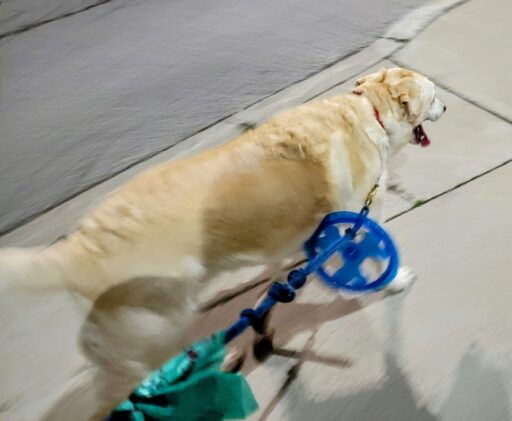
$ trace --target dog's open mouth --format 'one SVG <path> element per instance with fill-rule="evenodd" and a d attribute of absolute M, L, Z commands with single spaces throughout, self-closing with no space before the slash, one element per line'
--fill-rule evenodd
<path fill-rule="evenodd" d="M 415 136 L 416 144 L 420 144 L 422 147 L 426 147 L 430 145 L 430 140 L 424 130 L 422 125 L 420 123 L 420 125 L 416 127 L 413 131 L 413 132 Z"/>

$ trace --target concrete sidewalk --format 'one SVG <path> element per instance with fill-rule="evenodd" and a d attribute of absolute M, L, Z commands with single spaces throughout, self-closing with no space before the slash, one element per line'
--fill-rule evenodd
<path fill-rule="evenodd" d="M 387 228 L 394 234 L 405 262 L 413 267 L 420 278 L 409 292 L 394 296 L 379 294 L 348 300 L 328 291 L 312 279 L 294 304 L 278 306 L 274 316 L 276 354 L 260 365 L 250 363 L 244 370 L 262 408 L 250 420 L 295 421 L 326 420 L 366 421 L 376 419 L 388 421 L 501 421 L 512 420 L 512 310 L 509 303 L 512 295 L 510 247 L 512 243 L 512 201 L 509 196 L 512 173 L 512 112 L 509 99 L 512 95 L 512 80 L 507 73 L 512 66 L 512 29 L 505 18 L 512 12 L 512 4 L 506 0 L 471 0 L 460 2 L 436 1 L 417 11 L 366 50 L 250 108 L 180 146 L 120 176 L 1 239 L 1 244 L 27 244 L 51 240 L 72 227 L 77 215 L 89 203 L 145 167 L 227 141 L 245 125 L 258 124 L 279 109 L 317 97 L 347 92 L 358 76 L 383 66 L 401 65 L 427 74 L 440 86 L 439 94 L 449 107 L 446 115 L 438 123 L 426 126 L 433 145 L 426 149 L 407 147 L 393 166 L 401 183 L 389 192 Z M 81 320 L 76 305 L 65 296 L 52 297 L 55 311 L 48 313 L 48 299 L 41 303 L 38 297 L 23 295 L 0 299 L 5 328 L 0 331 L 2 372 L 0 420 L 32 420 L 55 405 L 71 419 L 82 419 L 93 404 L 82 359 L 73 345 Z M 190 339 L 194 340 L 229 324 L 245 306 L 252 305 L 269 283 L 257 268 L 219 279 L 204 294 L 203 301 L 210 303 Z M 21 308 L 26 309 L 24 331 L 16 330 Z M 411 22 L 429 22 L 444 9 L 448 10 L 422 30 Z M 40 340 L 43 328 L 53 344 Z M 252 340 L 248 333 L 239 341 L 243 346 Z M 27 361 L 27 349 L 40 358 Z"/>

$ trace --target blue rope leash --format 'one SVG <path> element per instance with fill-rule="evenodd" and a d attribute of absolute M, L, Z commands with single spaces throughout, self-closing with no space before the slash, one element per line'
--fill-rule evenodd
<path fill-rule="evenodd" d="M 262 333 L 262 321 L 266 313 L 278 302 L 285 303 L 291 302 L 295 299 L 296 291 L 304 286 L 309 275 L 317 270 L 326 260 L 330 256 L 340 247 L 340 243 L 353 239 L 362 225 L 362 221 L 368 213 L 368 209 L 365 205 L 359 214 L 360 218 L 355 225 L 347 230 L 347 237 L 343 237 L 316 255 L 313 259 L 309 260 L 304 268 L 293 270 L 288 274 L 286 283 L 275 282 L 271 286 L 264 301 L 257 308 L 246 308 L 240 314 L 240 319 L 225 331 L 225 343 L 227 344 L 244 332 L 250 326 L 257 332 Z M 322 229 L 323 223 L 319 226 L 318 230 Z"/>
<path fill-rule="evenodd" d="M 291 302 L 295 299 L 296 291 L 305 285 L 309 272 L 304 269 L 300 269 L 289 272 L 287 283 L 274 282 L 270 288 L 264 301 L 256 309 L 248 308 L 243 310 L 240 315 L 240 319 L 225 331 L 225 343 L 228 343 L 241 334 L 251 325 L 257 331 L 261 331 L 263 316 L 278 302 L 287 303 Z"/>

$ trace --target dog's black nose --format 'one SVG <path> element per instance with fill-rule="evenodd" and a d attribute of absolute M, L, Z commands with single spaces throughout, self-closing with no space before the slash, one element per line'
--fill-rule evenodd
<path fill-rule="evenodd" d="M 445 106 L 444 104 L 444 110 L 443 111 L 445 112 L 447 108 L 446 104 Z"/>

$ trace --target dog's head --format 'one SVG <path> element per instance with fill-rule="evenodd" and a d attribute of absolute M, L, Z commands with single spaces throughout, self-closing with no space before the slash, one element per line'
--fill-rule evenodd
<path fill-rule="evenodd" d="M 404 146 L 407 142 L 424 146 L 428 146 L 430 141 L 421 124 L 427 120 L 434 121 L 438 120 L 446 110 L 446 106 L 436 95 L 434 83 L 424 76 L 411 70 L 399 68 L 391 69 L 382 69 L 378 72 L 364 77 L 357 80 L 354 93 L 367 96 L 383 115 L 384 125 L 390 136 L 391 147 L 396 151 Z"/>

